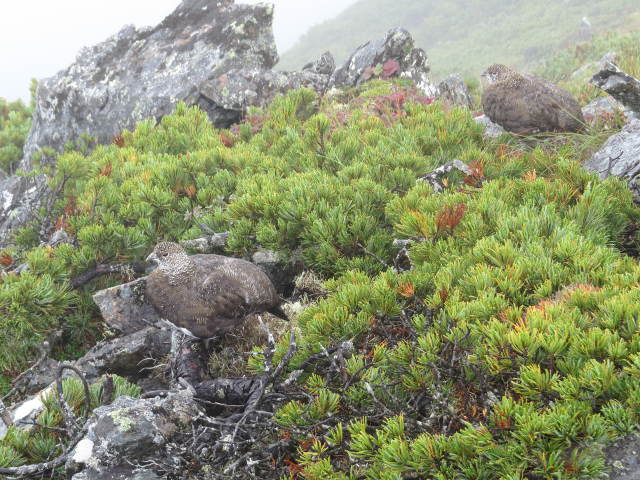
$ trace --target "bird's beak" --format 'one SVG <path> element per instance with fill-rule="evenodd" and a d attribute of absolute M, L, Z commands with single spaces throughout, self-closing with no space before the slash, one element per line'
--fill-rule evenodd
<path fill-rule="evenodd" d="M 149 263 L 159 264 L 159 260 L 155 252 L 153 252 L 146 258 L 146 262 Z"/>

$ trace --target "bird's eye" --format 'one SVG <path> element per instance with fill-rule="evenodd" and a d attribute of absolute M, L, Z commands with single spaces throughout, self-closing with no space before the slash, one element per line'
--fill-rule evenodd
<path fill-rule="evenodd" d="M 161 255 L 164 257 L 168 256 L 168 253 L 165 253 Z"/>

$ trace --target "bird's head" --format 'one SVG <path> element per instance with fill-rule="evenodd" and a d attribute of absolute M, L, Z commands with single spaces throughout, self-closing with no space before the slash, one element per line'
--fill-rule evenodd
<path fill-rule="evenodd" d="M 161 268 L 165 267 L 174 268 L 178 265 L 189 261 L 189 258 L 184 249 L 179 244 L 172 242 L 162 242 L 157 244 L 151 254 L 146 259 L 147 262 L 155 263 Z"/>
<path fill-rule="evenodd" d="M 500 81 L 504 80 L 513 74 L 513 70 L 505 65 L 501 64 L 493 64 L 484 71 L 481 76 L 482 83 L 484 87 L 494 84 Z"/>

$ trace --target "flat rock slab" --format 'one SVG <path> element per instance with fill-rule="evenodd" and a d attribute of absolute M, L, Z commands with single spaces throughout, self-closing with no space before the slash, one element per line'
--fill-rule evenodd
<path fill-rule="evenodd" d="M 158 323 L 162 320 L 145 298 L 146 276 L 134 281 L 96 292 L 92 298 L 98 306 L 107 325 L 125 334 L 133 333 Z"/>

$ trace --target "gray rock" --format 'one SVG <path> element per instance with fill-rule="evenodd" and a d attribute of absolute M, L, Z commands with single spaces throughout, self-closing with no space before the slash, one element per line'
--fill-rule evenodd
<path fill-rule="evenodd" d="M 136 332 L 98 343 L 82 357 L 75 362 L 75 366 L 82 371 L 86 379 L 91 382 L 96 380 L 102 375 L 107 373 L 120 375 L 134 382 L 145 376 L 141 371 L 145 367 L 151 366 L 144 361 L 152 358 L 159 359 L 170 353 L 171 331 L 167 328 L 148 327 Z"/>
<path fill-rule="evenodd" d="M 131 282 L 95 292 L 93 299 L 98 306 L 107 325 L 123 333 L 133 333 L 150 326 L 157 324 L 161 319 L 153 307 L 145 300 L 146 277 Z"/>
<path fill-rule="evenodd" d="M 597 71 L 604 68 L 607 63 L 618 64 L 619 58 L 616 52 L 610 51 L 601 57 L 599 61 L 589 62 L 585 64 L 571 74 L 571 78 L 580 78 L 588 76 L 591 77 Z"/>
<path fill-rule="evenodd" d="M 313 72 L 309 70 L 300 72 L 280 72 L 256 68 L 254 69 L 242 69 L 232 70 L 214 79 L 202 83 L 200 87 L 200 95 L 196 104 L 212 118 L 228 115 L 229 121 L 226 127 L 241 120 L 248 106 L 265 107 L 278 95 L 293 89 L 310 88 L 322 95 L 328 87 L 329 76 Z"/>
<path fill-rule="evenodd" d="M 325 51 L 318 60 L 308 63 L 302 67 L 302 71 L 311 71 L 315 73 L 326 75 L 330 75 L 334 72 L 336 67 L 334 58 L 330 51 Z"/>
<path fill-rule="evenodd" d="M 120 478 L 105 476 L 108 472 L 118 472 L 118 469 L 127 468 L 138 460 L 148 460 L 159 455 L 164 455 L 164 447 L 181 431 L 189 427 L 202 412 L 187 390 L 172 392 L 165 398 L 139 399 L 124 396 L 115 400 L 112 404 L 95 409 L 88 423 L 87 435 L 76 446 L 66 464 L 67 471 L 76 473 L 83 468 L 86 479 Z"/>
<path fill-rule="evenodd" d="M 459 74 L 452 74 L 447 77 L 437 85 L 437 98 L 443 100 L 452 105 L 471 109 L 473 105 L 473 101 L 466 85 L 461 75 Z"/>
<path fill-rule="evenodd" d="M 32 127 L 28 136 L 19 168 L 28 171 L 33 168 L 32 155 L 46 146 L 61 152 L 66 143 L 76 141 L 85 133 L 100 143 L 108 143 L 123 130 L 133 128 L 138 121 L 148 118 L 158 119 L 172 112 L 179 101 L 195 104 L 200 100 L 199 86 L 204 82 L 236 68 L 269 69 L 274 66 L 278 58 L 272 31 L 273 6 L 267 4 L 249 5 L 235 5 L 233 0 L 183 0 L 176 10 L 155 27 L 137 29 L 129 25 L 102 43 L 80 51 L 75 63 L 53 77 L 41 81 L 38 86 Z M 12 176 L 0 181 L 0 247 L 9 243 L 8 233 L 29 220 L 47 193 L 46 183 L 41 179 Z M 229 112 L 222 107 L 207 109 L 213 124 L 226 126 L 239 118 L 236 110 Z"/>
<path fill-rule="evenodd" d="M 41 178 L 28 178 L 14 175 L 0 181 L 0 249 L 9 243 L 8 234 L 16 228 L 23 225 L 31 218 L 32 214 L 41 203 L 48 190 L 46 182 Z"/>
<path fill-rule="evenodd" d="M 330 87 L 351 87 L 356 86 L 376 75 L 376 71 L 382 73 L 384 64 L 389 61 L 397 61 L 399 68 L 392 75 L 411 79 L 427 96 L 435 96 L 437 90 L 429 78 L 430 69 L 425 52 L 421 49 L 414 47 L 414 41 L 411 35 L 405 29 L 397 28 L 389 31 L 384 38 L 367 42 L 361 46 L 347 59 L 345 63 L 336 69 L 330 80 Z"/>
<path fill-rule="evenodd" d="M 590 171 L 598 174 L 601 179 L 603 179 L 613 175 L 629 181 L 629 186 L 634 193 L 636 201 L 640 200 L 640 185 L 638 185 L 638 177 L 640 173 L 640 120 L 633 119 L 626 124 L 622 131 L 610 137 L 598 152 L 597 152 L 584 164 L 584 168 Z"/>
<path fill-rule="evenodd" d="M 603 118 L 605 116 L 609 116 L 616 115 L 624 111 L 624 107 L 616 100 L 610 96 L 598 97 L 583 107 L 582 110 L 585 120 L 588 124 L 593 125 L 597 122 L 599 118 Z"/>
<path fill-rule="evenodd" d="M 115 374 L 126 378 L 130 381 L 140 383 L 141 379 L 147 379 L 149 372 L 142 370 L 154 359 L 160 359 L 170 353 L 171 330 L 149 327 L 137 332 L 99 343 L 73 364 L 77 368 L 82 372 L 86 380 L 90 383 L 97 381 L 103 374 Z M 55 388 L 56 373 L 61 363 L 53 359 L 47 359 L 25 375 L 16 386 L 21 395 L 31 395 L 27 399 L 9 408 L 9 412 L 14 423 L 19 426 L 30 420 L 34 419 L 43 409 L 41 398 L 42 394 Z M 6 429 L 4 423 L 0 420 L 0 439 L 5 435 Z M 73 373 L 67 369 L 62 376 L 66 377 L 74 377 Z M 162 385 L 154 385 L 153 389 L 165 387 Z"/>
<path fill-rule="evenodd" d="M 133 26 L 125 26 L 120 32 L 101 43 L 80 52 L 75 63 L 55 76 L 39 82 L 33 124 L 25 145 L 25 154 L 27 161 L 32 153 L 46 145 L 60 151 L 67 141 L 74 141 L 84 134 L 92 136 L 100 143 L 108 143 L 123 130 L 133 128 L 137 122 L 149 118 L 159 118 L 172 112 L 177 102 L 191 100 L 201 83 L 234 68 L 271 68 L 278 60 L 271 27 L 273 10 L 271 5 L 234 5 L 233 1 L 183 0 L 176 10 L 155 27 L 138 29 Z"/>
<path fill-rule="evenodd" d="M 640 437 L 637 433 L 633 433 L 619 440 L 609 447 L 605 449 L 605 462 L 610 471 L 608 478 L 611 480 L 636 480 L 640 479 Z"/>
<path fill-rule="evenodd" d="M 484 135 L 487 137 L 498 137 L 506 132 L 501 126 L 497 124 L 492 122 L 489 117 L 483 114 L 474 118 L 475 121 L 481 124 L 485 127 Z"/>
<path fill-rule="evenodd" d="M 640 80 L 624 72 L 611 62 L 607 61 L 601 70 L 592 77 L 590 82 L 605 91 L 623 105 L 627 108 L 637 113 L 640 113 Z"/>

